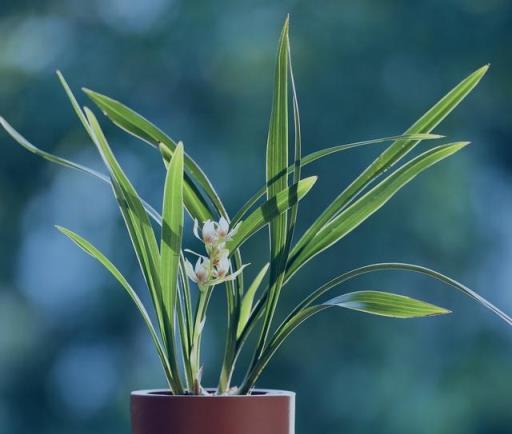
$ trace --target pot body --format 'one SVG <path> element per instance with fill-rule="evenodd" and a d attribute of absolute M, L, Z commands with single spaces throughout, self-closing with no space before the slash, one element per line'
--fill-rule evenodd
<path fill-rule="evenodd" d="M 291 392 L 259 389 L 254 391 L 252 395 L 245 396 L 174 396 L 163 390 L 150 390 L 131 392 L 131 410 L 132 434 L 295 434 L 294 424 L 295 420 L 295 394 Z"/>

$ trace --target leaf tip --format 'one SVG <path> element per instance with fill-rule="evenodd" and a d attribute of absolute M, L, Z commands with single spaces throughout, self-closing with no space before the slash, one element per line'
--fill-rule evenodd
<path fill-rule="evenodd" d="M 95 117 L 95 116 L 91 109 L 90 110 L 87 106 L 83 106 L 82 108 L 85 113 L 89 119 L 93 117 L 94 119 Z"/>
<path fill-rule="evenodd" d="M 452 153 L 458 152 L 460 150 L 472 143 L 469 141 L 459 141 L 461 142 L 456 142 L 446 145 L 449 148 L 453 151 Z"/>
<path fill-rule="evenodd" d="M 57 74 L 58 79 L 63 87 L 67 90 L 69 87 L 65 78 L 64 77 L 63 72 L 62 74 L 61 70 L 57 69 L 56 72 L 56 76 Z"/>
<path fill-rule="evenodd" d="M 478 69 L 473 73 L 473 75 L 478 77 L 478 81 L 486 74 L 489 69 L 491 64 L 489 62 Z"/>
<path fill-rule="evenodd" d="M 432 317 L 450 314 L 453 313 L 452 311 L 438 306 L 435 307 L 438 308 L 434 311 L 423 316 L 426 317 Z"/>
<path fill-rule="evenodd" d="M 289 12 L 286 16 L 283 26 L 282 31 L 282 37 L 288 37 L 289 27 L 290 16 Z"/>

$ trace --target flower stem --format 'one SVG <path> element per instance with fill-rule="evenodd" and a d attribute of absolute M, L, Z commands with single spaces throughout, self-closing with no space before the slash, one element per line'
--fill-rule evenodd
<path fill-rule="evenodd" d="M 196 312 L 193 331 L 192 343 L 190 356 L 191 372 L 195 383 L 197 383 L 200 390 L 200 372 L 201 368 L 200 355 L 201 340 L 206 312 L 214 286 L 204 287 L 200 287 L 200 292 Z"/>

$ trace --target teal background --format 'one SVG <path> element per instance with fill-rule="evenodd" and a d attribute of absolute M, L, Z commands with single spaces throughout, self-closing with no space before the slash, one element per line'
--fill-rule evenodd
<path fill-rule="evenodd" d="M 457 82 L 488 61 L 492 68 L 474 93 L 436 130 L 453 140 L 470 139 L 473 145 L 412 182 L 383 209 L 335 247 L 313 260 L 285 293 L 279 308 L 281 314 L 324 281 L 353 267 L 380 261 L 407 261 L 429 266 L 457 278 L 512 313 L 512 124 L 512 2 L 502 0 L 219 1 L 149 0 L 38 1 L 0 0 L 0 113 L 38 146 L 101 169 L 99 159 L 74 116 L 53 72 L 59 67 L 76 91 L 83 85 L 118 98 L 155 122 L 173 137 L 184 141 L 187 151 L 203 166 L 233 214 L 263 182 L 266 132 L 270 110 L 276 43 L 285 14 L 291 12 L 291 45 L 302 116 L 304 153 L 352 141 L 399 134 Z M 110 256 L 142 294 L 144 287 L 110 191 L 99 183 L 41 160 L 18 147 L 4 132 L 0 132 L 0 434 L 109 434 L 129 432 L 128 396 L 129 390 L 164 386 L 164 379 L 143 324 L 124 293 L 101 268 L 54 229 L 53 224 L 65 225 L 90 239 Z M 369 275 L 332 292 L 362 289 L 388 290 L 419 297 L 454 310 L 448 317 L 407 321 L 383 319 L 345 311 L 329 311 L 301 327 L 276 356 L 259 385 L 297 391 L 297 433 L 420 434 L 502 434 L 512 431 L 512 329 L 459 293 L 427 279 L 398 272 Z M 301 208 L 300 228 L 304 229 L 330 200 L 383 149 L 383 144 L 347 152 L 307 167 L 304 175 L 319 174 L 320 180 Z M 142 195 L 159 208 L 163 171 L 158 155 L 100 118 L 116 153 Z M 214 384 L 223 346 L 223 293 L 218 290 L 209 317 L 205 349 L 206 384 Z M 267 259 L 264 231 L 245 249 L 251 275 Z M 189 235 L 188 245 L 198 248 Z"/>

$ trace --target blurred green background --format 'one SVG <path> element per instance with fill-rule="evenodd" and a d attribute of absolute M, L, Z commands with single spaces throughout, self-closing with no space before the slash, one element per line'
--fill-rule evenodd
<path fill-rule="evenodd" d="M 463 77 L 489 61 L 493 67 L 474 93 L 436 130 L 454 140 L 469 139 L 472 146 L 418 178 L 377 214 L 334 248 L 311 262 L 283 296 L 280 313 L 327 279 L 353 267 L 379 261 L 407 261 L 433 267 L 464 282 L 506 310 L 512 313 L 512 53 L 512 3 L 507 0 L 462 0 L 232 1 L 136 0 L 51 1 L 0 0 L 0 113 L 38 146 L 100 168 L 99 159 L 74 116 L 53 72 L 59 67 L 76 90 L 84 85 L 122 100 L 158 124 L 174 138 L 183 140 L 189 153 L 204 167 L 233 213 L 263 183 L 266 133 L 271 101 L 275 49 L 283 18 L 290 11 L 292 54 L 302 113 L 304 153 L 336 144 L 400 133 Z M 130 390 L 164 386 L 164 379 L 144 327 L 126 296 L 98 264 L 77 249 L 52 227 L 61 223 L 87 237 L 108 253 L 138 288 L 144 288 L 110 190 L 94 180 L 51 165 L 20 149 L 2 130 L 0 138 L 0 434 L 120 434 L 129 432 L 128 398 Z M 297 391 L 297 433 L 420 434 L 500 434 L 512 431 L 512 329 L 459 293 L 422 277 L 386 272 L 352 282 L 337 291 L 361 289 L 390 290 L 416 296 L 452 309 L 454 314 L 441 318 L 406 321 L 382 319 L 344 311 L 330 311 L 303 325 L 284 346 L 260 381 L 260 385 Z M 347 152 L 307 168 L 305 175 L 318 174 L 321 179 L 301 208 L 300 227 L 304 228 L 337 193 L 384 148 L 380 145 Z M 101 119 L 116 152 L 143 196 L 159 208 L 163 170 L 158 155 Z M 223 294 L 219 290 L 209 317 L 205 348 L 206 384 L 214 384 L 223 346 Z M 256 266 L 266 261 L 264 231 L 246 247 L 246 257 Z"/>

